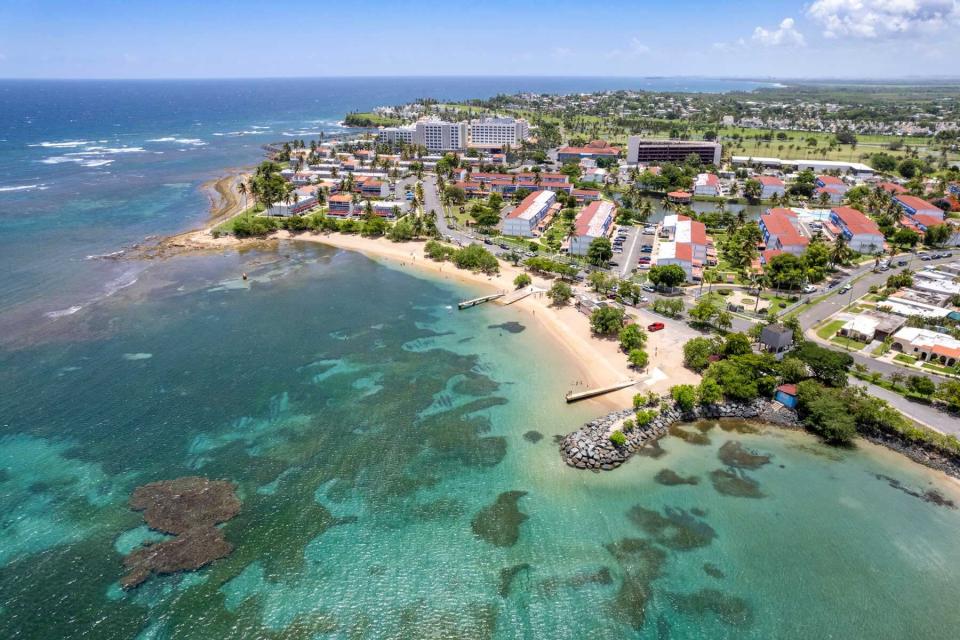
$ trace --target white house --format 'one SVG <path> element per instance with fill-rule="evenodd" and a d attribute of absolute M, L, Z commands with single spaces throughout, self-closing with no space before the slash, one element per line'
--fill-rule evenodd
<path fill-rule="evenodd" d="M 884 236 L 875 222 L 858 210 L 845 206 L 831 208 L 830 219 L 839 228 L 846 239 L 850 248 L 860 253 L 874 254 L 884 251 Z"/>
<path fill-rule="evenodd" d="M 911 327 L 904 327 L 893 335 L 892 349 L 917 358 L 923 361 L 938 362 L 947 366 L 955 366 L 960 359 L 960 341 L 948 335 L 921 328 Z"/>
<path fill-rule="evenodd" d="M 720 181 L 717 175 L 709 173 L 700 173 L 697 177 L 694 183 L 694 194 L 704 196 L 721 196 Z"/>
<path fill-rule="evenodd" d="M 773 176 L 764 176 L 762 175 L 755 178 L 762 185 L 761 199 L 766 200 L 771 198 L 775 195 L 779 197 L 783 196 L 785 193 L 785 184 L 780 178 Z"/>

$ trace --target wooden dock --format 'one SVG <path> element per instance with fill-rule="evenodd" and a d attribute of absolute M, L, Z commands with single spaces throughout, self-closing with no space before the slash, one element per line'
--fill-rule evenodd
<path fill-rule="evenodd" d="M 463 310 L 475 306 L 503 297 L 504 293 L 497 293 L 463 301 L 458 304 L 458 309 Z"/>
<path fill-rule="evenodd" d="M 639 381 L 633 380 L 621 382 L 607 386 L 590 389 L 580 392 L 568 391 L 565 397 L 567 403 L 571 403 L 609 393 L 616 391 L 635 385 Z"/>

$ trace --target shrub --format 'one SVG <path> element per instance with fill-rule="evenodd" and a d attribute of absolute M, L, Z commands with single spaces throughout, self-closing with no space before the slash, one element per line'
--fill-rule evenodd
<path fill-rule="evenodd" d="M 622 431 L 626 432 L 630 432 L 635 428 L 635 423 L 633 419 L 627 418 L 629 419 L 625 419 L 622 425 Z"/>
<path fill-rule="evenodd" d="M 617 430 L 610 434 L 609 438 L 612 443 L 617 447 L 621 447 L 625 445 L 627 441 L 626 437 L 622 431 Z"/>
<path fill-rule="evenodd" d="M 658 414 L 657 410 L 649 409 L 643 409 L 636 412 L 636 418 L 635 416 L 636 425 L 642 427 L 651 423 Z"/>
<path fill-rule="evenodd" d="M 689 411 L 694 407 L 696 399 L 696 391 L 694 386 L 686 384 L 681 385 L 677 385 L 671 388 L 671 396 L 678 407 L 684 411 Z"/>
<path fill-rule="evenodd" d="M 513 282 L 515 286 L 519 289 L 520 288 L 526 287 L 532 284 L 532 278 L 528 274 L 524 273 L 519 273 L 515 278 Z"/>
<path fill-rule="evenodd" d="M 569 284 L 559 281 L 555 281 L 547 293 L 547 295 L 552 301 L 555 306 L 563 306 L 569 301 L 573 294 L 572 289 Z"/>

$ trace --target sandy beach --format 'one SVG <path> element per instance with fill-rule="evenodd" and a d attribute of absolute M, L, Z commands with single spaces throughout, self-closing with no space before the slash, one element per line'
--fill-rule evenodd
<path fill-rule="evenodd" d="M 633 386 L 589 401 L 603 408 L 621 408 L 629 406 L 635 393 L 653 390 L 662 394 L 678 383 L 697 383 L 700 377 L 683 367 L 673 338 L 668 331 L 649 334 L 647 349 L 650 355 L 650 364 L 645 372 L 637 372 L 629 367 L 626 358 L 615 339 L 601 339 L 593 336 L 586 316 L 570 305 L 560 308 L 553 306 L 546 294 L 534 294 L 512 305 L 529 316 L 554 339 L 558 347 L 569 354 L 571 363 L 583 384 L 582 389 L 613 384 L 628 380 L 639 381 Z M 336 233 L 302 233 L 294 236 L 284 230 L 271 235 L 271 239 L 314 242 L 345 250 L 356 251 L 394 267 L 429 276 L 484 286 L 493 291 L 508 293 L 514 290 L 513 279 L 525 269 L 500 261 L 500 274 L 490 276 L 459 269 L 449 263 L 435 262 L 423 256 L 424 242 L 392 242 L 384 238 L 372 238 Z M 265 241 L 261 240 L 241 240 L 226 236 L 215 238 L 206 229 L 177 236 L 177 244 L 185 248 L 227 250 Z M 652 316 L 644 311 L 631 309 L 627 311 L 642 325 L 652 322 Z M 534 286 L 546 290 L 552 285 L 552 280 L 530 273 Z"/>

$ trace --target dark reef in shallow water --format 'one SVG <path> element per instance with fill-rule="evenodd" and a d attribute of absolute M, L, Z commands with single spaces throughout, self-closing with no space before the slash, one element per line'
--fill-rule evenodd
<path fill-rule="evenodd" d="M 765 495 L 760 489 L 759 483 L 745 474 L 742 470 L 730 469 L 732 470 L 720 469 L 710 472 L 710 479 L 716 491 L 724 495 L 749 498 L 761 498 Z"/>
<path fill-rule="evenodd" d="M 216 481 L 194 476 L 147 484 L 135 489 L 129 503 L 132 509 L 143 512 L 144 520 L 151 529 L 176 536 L 170 540 L 144 546 L 135 550 L 123 560 L 129 573 L 121 579 L 121 586 L 126 589 L 138 586 L 152 574 L 167 574 L 187 570 L 196 570 L 215 560 L 230 555 L 234 546 L 225 539 L 223 531 L 215 526 L 234 518 L 240 511 L 241 504 L 235 493 L 236 485 L 226 481 Z"/>
<path fill-rule="evenodd" d="M 654 478 L 656 483 L 666 486 L 689 485 L 697 485 L 700 479 L 696 476 L 685 477 L 668 468 L 664 468 L 658 472 Z"/>
<path fill-rule="evenodd" d="M 668 431 L 669 435 L 676 437 L 690 444 L 697 445 L 709 445 L 711 441 L 709 437 L 705 432 L 698 430 L 695 432 L 689 431 L 678 425 L 672 425 Z"/>
<path fill-rule="evenodd" d="M 729 441 L 723 444 L 718 452 L 718 456 L 725 465 L 738 468 L 755 470 L 769 463 L 772 456 L 755 453 L 747 449 L 739 441 Z"/>
<path fill-rule="evenodd" d="M 505 598 L 509 596 L 513 582 L 522 573 L 528 572 L 533 567 L 528 563 L 522 563 L 501 569 L 500 574 L 500 579 L 498 593 L 501 597 Z"/>
<path fill-rule="evenodd" d="M 891 487 L 913 497 L 919 498 L 925 502 L 953 509 L 956 509 L 956 504 L 951 500 L 935 489 L 930 489 L 922 491 L 914 490 L 903 485 L 898 479 L 882 474 L 874 474 L 877 479 L 884 481 Z"/>
<path fill-rule="evenodd" d="M 534 444 L 538 443 L 544 437 L 543 434 L 538 431 L 534 430 L 530 430 L 523 434 L 524 439 Z"/>
<path fill-rule="evenodd" d="M 526 327 L 521 323 L 513 321 L 510 321 L 499 324 L 494 324 L 488 325 L 488 329 L 499 329 L 507 331 L 510 333 L 515 334 L 523 332 Z"/>
<path fill-rule="evenodd" d="M 728 595 L 716 589 L 705 588 L 693 593 L 688 594 L 670 593 L 667 597 L 676 610 L 682 613 L 702 618 L 710 614 L 715 615 L 719 620 L 727 625 L 741 627 L 750 625 L 752 618 L 752 611 L 747 601 L 741 598 Z"/>
<path fill-rule="evenodd" d="M 637 455 L 654 459 L 658 459 L 668 453 L 665 449 L 662 448 L 658 440 L 653 440 L 641 448 L 637 453 Z"/>
<path fill-rule="evenodd" d="M 544 580 L 540 583 L 540 587 L 546 594 L 551 595 L 555 594 L 562 587 L 579 588 L 592 584 L 603 585 L 609 585 L 613 583 L 613 577 L 608 567 L 602 567 L 595 571 L 583 571 L 568 577 L 554 577 Z"/>
<path fill-rule="evenodd" d="M 638 630 L 644 626 L 646 615 L 646 606 L 652 594 L 652 582 L 661 576 L 663 566 L 666 560 L 666 552 L 649 541 L 636 538 L 626 538 L 604 546 L 617 561 L 624 580 L 610 604 L 610 611 L 614 618 Z"/>
<path fill-rule="evenodd" d="M 473 531 L 477 536 L 495 546 L 504 547 L 513 546 L 518 541 L 520 533 L 520 526 L 528 517 L 525 513 L 521 512 L 518 505 L 519 499 L 528 493 L 524 491 L 510 491 L 499 494 L 494 503 L 483 508 L 474 517 L 471 523 Z"/>
<path fill-rule="evenodd" d="M 703 565 L 703 569 L 706 574 L 717 579 L 725 578 L 725 574 L 720 568 L 715 565 L 711 563 L 706 563 Z"/>
<path fill-rule="evenodd" d="M 665 507 L 663 516 L 658 512 L 636 505 L 627 512 L 628 518 L 639 528 L 651 537 L 654 542 L 674 550 L 684 551 L 709 545 L 716 536 L 716 531 L 705 522 L 684 510 L 671 507 Z"/>

